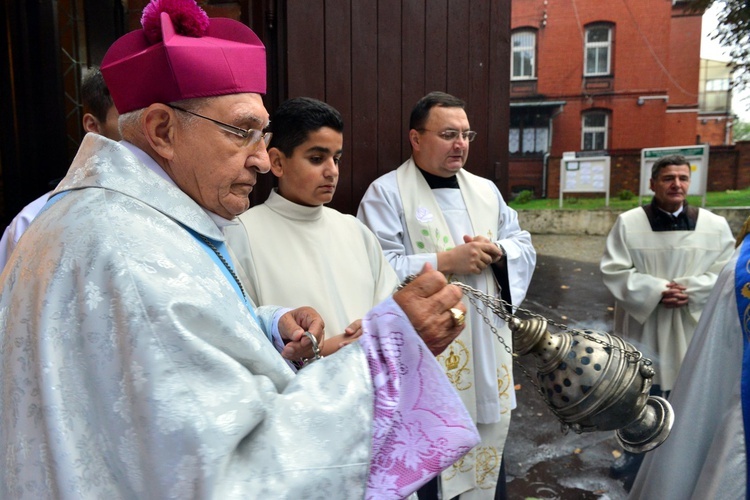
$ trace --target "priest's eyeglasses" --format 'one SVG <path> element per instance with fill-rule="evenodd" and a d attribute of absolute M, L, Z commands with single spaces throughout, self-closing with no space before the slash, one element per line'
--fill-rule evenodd
<path fill-rule="evenodd" d="M 259 146 L 261 138 L 265 144 L 265 147 L 268 147 L 272 136 L 272 132 L 264 132 L 261 130 L 251 128 L 246 130 L 199 114 L 171 104 L 167 104 L 170 108 L 187 113 L 212 122 L 225 131 L 240 137 L 243 139 L 242 147 L 253 146 L 253 150 Z"/>
<path fill-rule="evenodd" d="M 468 142 L 472 142 L 476 138 L 477 132 L 469 130 L 465 131 L 461 131 L 454 129 L 448 129 L 441 131 L 435 131 L 427 129 L 420 129 L 419 132 L 430 132 L 434 133 L 439 137 L 444 140 L 448 142 L 453 142 L 457 140 L 460 135 L 464 140 Z"/>

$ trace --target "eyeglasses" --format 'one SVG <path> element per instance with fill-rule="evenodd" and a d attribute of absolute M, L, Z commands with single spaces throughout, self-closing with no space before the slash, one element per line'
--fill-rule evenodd
<path fill-rule="evenodd" d="M 272 132 L 264 132 L 261 130 L 251 128 L 246 130 L 199 114 L 171 104 L 167 104 L 170 108 L 187 113 L 212 122 L 225 131 L 240 137 L 243 139 L 242 147 L 245 147 L 253 145 L 257 148 L 262 137 L 266 147 L 268 147 L 272 136 Z"/>
<path fill-rule="evenodd" d="M 449 129 L 439 132 L 426 129 L 419 129 L 420 132 L 430 132 L 434 133 L 439 137 L 444 140 L 448 142 L 453 142 L 457 140 L 460 135 L 464 140 L 468 142 L 472 142 L 476 138 L 477 132 L 469 130 L 467 131 L 461 131 L 453 129 Z"/>

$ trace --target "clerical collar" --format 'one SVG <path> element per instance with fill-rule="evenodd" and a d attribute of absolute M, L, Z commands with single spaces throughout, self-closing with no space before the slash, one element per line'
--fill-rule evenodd
<path fill-rule="evenodd" d="M 457 179 L 456 175 L 447 178 L 438 176 L 430 173 L 424 170 L 417 166 L 417 167 L 424 177 L 427 183 L 431 189 L 445 188 L 460 189 Z"/>
<path fill-rule="evenodd" d="M 676 218 L 677 217 L 683 212 L 684 205 L 681 205 L 678 210 L 674 212 L 670 212 L 661 208 L 657 206 L 657 209 L 671 216 Z"/>
<path fill-rule="evenodd" d="M 699 213 L 698 209 L 691 206 L 685 201 L 680 209 L 673 213 L 663 210 L 656 202 L 653 198 L 651 203 L 643 206 L 652 230 L 657 232 L 666 231 L 682 231 L 684 230 L 691 231 L 695 230 Z"/>

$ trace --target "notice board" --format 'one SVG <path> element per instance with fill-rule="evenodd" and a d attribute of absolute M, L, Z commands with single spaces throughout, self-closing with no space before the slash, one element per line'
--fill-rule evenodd
<path fill-rule="evenodd" d="M 560 182 L 560 207 L 563 207 L 563 193 L 604 193 L 607 207 L 609 203 L 610 156 L 584 156 L 579 153 L 564 153 L 561 161 Z"/>

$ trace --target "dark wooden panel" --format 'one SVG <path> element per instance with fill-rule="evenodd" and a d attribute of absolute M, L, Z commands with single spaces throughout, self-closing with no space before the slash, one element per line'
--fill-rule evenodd
<path fill-rule="evenodd" d="M 367 179 L 368 183 L 383 174 L 395 168 L 404 161 L 402 145 L 406 143 L 407 120 L 403 120 L 402 107 L 402 44 L 401 29 L 402 23 L 401 0 L 379 0 L 378 5 L 378 20 L 377 59 L 378 63 L 377 84 L 377 172 L 363 172 L 363 180 Z"/>
<path fill-rule="evenodd" d="M 425 88 L 423 94 L 436 90 L 443 91 L 447 90 L 447 74 L 449 70 L 447 66 L 448 37 L 448 0 L 430 0 L 426 6 L 425 53 Z"/>
<path fill-rule="evenodd" d="M 352 38 L 351 1 L 325 0 L 325 53 L 324 65 L 312 69 L 313 73 L 324 71 L 325 87 L 325 93 L 322 97 L 317 95 L 311 96 L 324 100 L 339 110 L 348 130 L 351 130 L 352 122 L 351 104 L 352 100 Z M 344 212 L 349 212 L 351 204 L 351 162 L 345 162 L 340 170 L 337 190 L 334 198 L 330 206 Z M 352 144 L 351 137 L 347 137 L 345 131 L 344 152 L 345 158 L 352 158 Z"/>
<path fill-rule="evenodd" d="M 288 55 L 287 67 L 289 96 L 302 95 L 323 98 L 341 111 L 346 121 L 345 154 L 338 190 L 332 207 L 353 214 L 364 191 L 375 178 L 397 167 L 411 154 L 407 135 L 409 114 L 416 101 L 429 91 L 442 89 L 467 101 L 469 118 L 479 137 L 472 145 L 469 169 L 487 177 L 507 176 L 508 93 L 510 7 L 508 2 L 491 0 L 314 0 L 310 2 L 281 2 L 286 10 L 286 40 L 278 40 L 279 50 Z"/>
<path fill-rule="evenodd" d="M 377 171 L 378 136 L 378 97 L 377 80 L 379 67 L 377 55 L 378 29 L 377 17 L 378 13 L 377 3 L 367 0 L 352 0 L 352 121 L 348 128 L 351 132 L 345 140 L 351 145 L 351 137 L 357 137 L 356 147 L 345 163 L 351 170 L 351 197 L 350 212 L 356 211 L 359 201 L 372 180 L 368 174 Z"/>
<path fill-rule="evenodd" d="M 425 93 L 425 15 L 426 3 L 421 0 L 404 0 L 402 12 L 402 75 L 402 112 L 401 123 L 408 123 L 409 115 L 412 107 Z M 410 155 L 410 147 L 407 140 L 402 145 L 401 157 L 405 159 Z"/>
<path fill-rule="evenodd" d="M 299 2 L 293 2 L 293 6 L 289 6 L 287 13 L 288 30 L 286 43 L 288 86 L 286 98 L 300 96 L 307 96 L 325 100 L 325 8 L 325 0 L 307 0 Z"/>
<path fill-rule="evenodd" d="M 469 14 L 474 2 L 470 0 L 448 0 L 448 44 L 446 52 L 447 56 L 447 92 L 465 100 L 469 99 L 469 54 L 470 38 L 482 37 L 487 35 L 475 31 L 469 22 Z"/>
<path fill-rule="evenodd" d="M 66 143 L 65 112 L 57 12 L 57 2 L 41 0 L 32 2 L 4 2 L 0 9 L 0 22 L 4 27 L 0 77 L 0 164 L 2 168 L 2 229 L 24 206 L 49 190 L 49 181 L 63 177 L 70 164 Z"/>
<path fill-rule="evenodd" d="M 508 183 L 508 144 L 510 109 L 509 104 L 510 50 L 510 7 L 503 2 L 490 1 L 489 52 L 488 125 L 487 133 L 489 139 L 487 161 L 494 168 L 496 173 L 492 176 L 506 200 L 510 194 Z"/>
<path fill-rule="evenodd" d="M 87 53 L 86 65 L 99 65 L 106 51 L 115 40 L 124 34 L 124 11 L 121 2 L 104 2 L 93 0 L 85 0 L 84 4 Z"/>
<path fill-rule="evenodd" d="M 475 36 L 469 36 L 469 41 L 466 46 L 468 50 L 468 61 L 467 84 L 469 88 L 466 98 L 469 104 L 469 117 L 472 128 L 480 132 L 475 140 L 471 145 L 471 153 L 467 166 L 470 171 L 478 175 L 490 178 L 494 177 L 493 166 L 487 161 L 488 155 L 488 146 L 492 139 L 488 127 L 489 117 L 493 104 L 489 99 L 489 39 L 490 0 L 472 0 L 469 11 L 469 24 L 471 31 Z"/>

